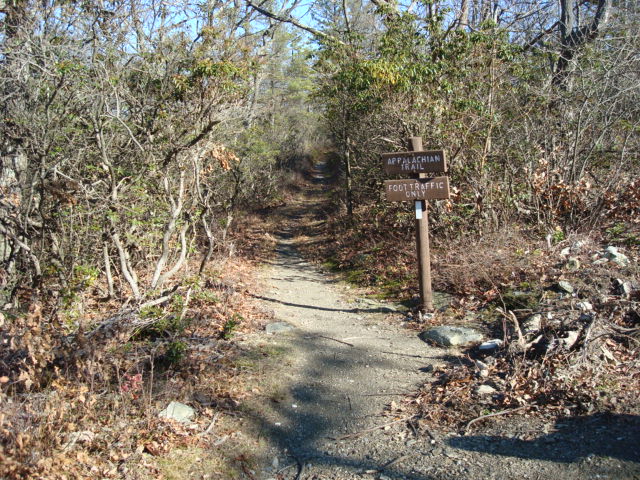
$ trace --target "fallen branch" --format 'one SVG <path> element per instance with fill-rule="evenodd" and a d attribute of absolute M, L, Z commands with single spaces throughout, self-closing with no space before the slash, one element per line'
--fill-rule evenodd
<path fill-rule="evenodd" d="M 331 440 L 338 441 L 350 438 L 354 438 L 362 434 L 370 432 L 390 426 L 401 422 L 411 420 L 409 419 L 415 418 L 415 414 L 410 416 L 406 417 L 381 425 L 365 429 L 360 431 L 334 438 L 329 437 Z"/>
<path fill-rule="evenodd" d="M 471 426 L 475 423 L 481 420 L 493 417 L 514 413 L 518 411 L 526 409 L 532 407 L 529 405 L 525 405 L 527 406 L 522 406 L 514 409 L 497 412 L 481 416 L 471 420 L 466 425 L 463 433 L 466 434 Z"/>

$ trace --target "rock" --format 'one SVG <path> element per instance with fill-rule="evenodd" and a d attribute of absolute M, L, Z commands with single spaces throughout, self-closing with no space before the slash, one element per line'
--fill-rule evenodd
<path fill-rule="evenodd" d="M 581 240 L 577 240 L 577 241 L 573 243 L 572 248 L 571 246 L 572 251 L 578 251 L 582 249 L 583 247 L 587 245 L 587 241 Z"/>
<path fill-rule="evenodd" d="M 492 366 L 496 365 L 497 361 L 498 360 L 494 357 L 492 356 L 488 356 L 483 359 L 484 363 L 488 365 L 488 366 Z"/>
<path fill-rule="evenodd" d="M 561 250 L 560 255 L 563 257 L 567 257 L 569 256 L 571 252 L 571 248 L 569 247 L 565 247 L 565 248 Z"/>
<path fill-rule="evenodd" d="M 479 385 L 476 389 L 476 393 L 479 395 L 490 395 L 496 393 L 497 390 L 491 386 L 487 384 Z"/>
<path fill-rule="evenodd" d="M 615 279 L 614 281 L 616 294 L 623 296 L 625 298 L 629 298 L 633 290 L 633 288 L 630 282 L 626 282 L 621 279 Z"/>
<path fill-rule="evenodd" d="M 568 282 L 563 280 L 558 282 L 557 287 L 561 292 L 569 293 L 570 294 L 574 292 L 574 287 Z"/>
<path fill-rule="evenodd" d="M 475 360 L 475 364 L 478 370 L 479 376 L 482 377 L 488 377 L 489 375 L 489 366 L 485 363 L 479 360 Z"/>
<path fill-rule="evenodd" d="M 577 308 L 583 311 L 592 311 L 593 309 L 593 307 L 591 303 L 587 301 L 582 301 L 584 302 L 579 302 L 576 304 Z"/>
<path fill-rule="evenodd" d="M 265 330 L 267 334 L 272 334 L 285 332 L 293 330 L 296 327 L 286 322 L 275 322 L 266 325 Z"/>
<path fill-rule="evenodd" d="M 378 307 L 381 312 L 386 313 L 395 313 L 399 311 L 397 308 L 390 306 L 384 305 L 382 305 Z"/>
<path fill-rule="evenodd" d="M 605 256 L 608 260 L 613 262 L 622 267 L 628 266 L 630 262 L 627 256 L 619 252 L 617 247 L 611 246 L 606 248 Z"/>
<path fill-rule="evenodd" d="M 181 402 L 172 401 L 165 410 L 161 411 L 158 416 L 162 418 L 172 419 L 181 423 L 186 424 L 191 423 L 191 421 L 195 415 L 195 410 L 187 405 L 180 403 Z"/>
<path fill-rule="evenodd" d="M 566 349 L 570 349 L 576 342 L 579 336 L 580 331 L 568 331 L 565 338 L 560 339 Z"/>
<path fill-rule="evenodd" d="M 608 263 L 608 259 L 604 258 L 599 258 L 593 262 L 593 265 L 602 265 Z"/>
<path fill-rule="evenodd" d="M 581 322 L 588 323 L 592 322 L 594 317 L 593 314 L 594 313 L 583 313 L 579 316 L 578 320 Z"/>
<path fill-rule="evenodd" d="M 524 321 L 522 325 L 522 333 L 525 335 L 531 334 L 537 332 L 541 329 L 542 323 L 542 314 L 533 314 Z"/>
<path fill-rule="evenodd" d="M 580 269 L 581 265 L 579 260 L 578 259 L 574 257 L 570 257 L 567 262 L 565 266 L 568 270 L 570 270 L 574 271 Z"/>
<path fill-rule="evenodd" d="M 484 342 L 478 346 L 478 349 L 482 351 L 493 351 L 499 349 L 503 344 L 503 340 L 499 339 L 492 339 L 485 342 Z"/>
<path fill-rule="evenodd" d="M 481 341 L 483 337 L 481 333 L 474 329 L 466 327 L 450 326 L 438 326 L 425 331 L 420 334 L 420 338 L 424 341 L 430 341 L 443 346 L 461 346 Z"/>

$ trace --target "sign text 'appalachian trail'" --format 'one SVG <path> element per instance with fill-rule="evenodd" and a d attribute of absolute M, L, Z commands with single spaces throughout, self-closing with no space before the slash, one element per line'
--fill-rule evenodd
<path fill-rule="evenodd" d="M 442 150 L 432 150 L 428 151 L 417 151 L 390 153 L 381 154 L 385 171 L 388 174 L 393 174 L 402 173 L 407 174 L 430 173 L 443 173 L 447 171 L 445 152 Z"/>

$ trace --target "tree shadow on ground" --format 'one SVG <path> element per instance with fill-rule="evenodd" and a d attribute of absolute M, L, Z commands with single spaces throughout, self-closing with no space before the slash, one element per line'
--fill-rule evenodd
<path fill-rule="evenodd" d="M 287 383 L 283 377 L 282 390 L 276 399 L 272 398 L 253 405 L 248 410 L 247 417 L 263 438 L 267 438 L 282 456 L 288 456 L 298 467 L 289 469 L 286 476 L 278 477 L 271 471 L 273 478 L 323 478 L 296 474 L 296 468 L 307 464 L 331 468 L 332 471 L 348 470 L 351 475 L 355 472 L 382 473 L 392 479 L 421 480 L 433 480 L 433 477 L 415 473 L 398 462 L 384 466 L 404 454 L 389 446 L 388 451 L 355 447 L 360 441 L 367 442 L 380 430 L 367 430 L 394 421 L 396 417 L 382 416 L 384 404 L 405 395 L 407 385 L 394 389 L 390 384 L 389 391 L 381 392 L 378 385 L 356 383 L 364 367 L 374 369 L 383 376 L 388 372 L 406 371 L 408 360 L 391 352 L 378 351 L 373 353 L 365 348 L 351 347 L 341 344 L 333 345 L 331 339 L 296 332 L 287 334 L 297 350 L 296 355 L 305 358 L 305 367 L 295 383 Z M 412 452 L 412 457 L 419 457 L 424 454 L 418 449 Z M 406 429 L 406 421 L 395 424 Z"/>
<path fill-rule="evenodd" d="M 640 463 L 640 417 L 635 415 L 605 414 L 560 418 L 556 422 L 554 431 L 531 440 L 523 440 L 492 435 L 478 435 L 450 438 L 448 442 L 450 446 L 464 450 L 525 459 L 545 460 L 554 462 L 571 463 L 594 456 L 615 458 L 622 460 Z"/>
<path fill-rule="evenodd" d="M 248 294 L 253 298 L 272 303 L 295 307 L 328 312 L 342 312 L 358 314 L 370 314 L 381 313 L 385 314 L 392 313 L 392 310 L 387 307 L 361 308 L 363 307 L 341 308 L 337 308 L 323 307 L 315 305 L 300 304 L 291 302 L 288 302 L 271 297 L 263 296 L 262 295 Z"/>

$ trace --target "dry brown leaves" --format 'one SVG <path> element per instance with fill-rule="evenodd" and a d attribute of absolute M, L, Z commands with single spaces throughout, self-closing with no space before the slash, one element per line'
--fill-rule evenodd
<path fill-rule="evenodd" d="M 85 318 L 83 323 L 90 332 L 70 334 L 54 315 L 43 313 L 40 305 L 33 304 L 27 312 L 4 318 L 0 325 L 0 402 L 3 406 L 0 416 L 0 477 L 8 479 L 130 478 L 131 466 L 145 461 L 140 455 L 163 456 L 175 447 L 196 444 L 205 447 L 215 438 L 197 435 L 206 429 L 216 414 L 236 409 L 243 398 L 252 394 L 245 385 L 247 373 L 237 367 L 235 359 L 242 353 L 233 338 L 260 325 L 264 314 L 251 300 L 254 266 L 239 258 L 224 258 L 212 263 L 208 278 L 192 289 L 191 300 L 184 314 L 184 325 L 174 330 L 163 330 L 181 310 L 174 307 L 184 305 L 184 298 L 157 310 L 157 323 L 149 323 L 150 332 L 139 331 L 118 342 L 101 342 L 88 346 L 92 321 Z M 189 403 L 199 411 L 194 425 L 186 426 L 158 418 L 157 414 L 171 399 Z M 126 323 L 136 316 L 122 315 L 115 320 Z M 153 462 L 148 463 L 148 473 L 155 476 Z"/>

